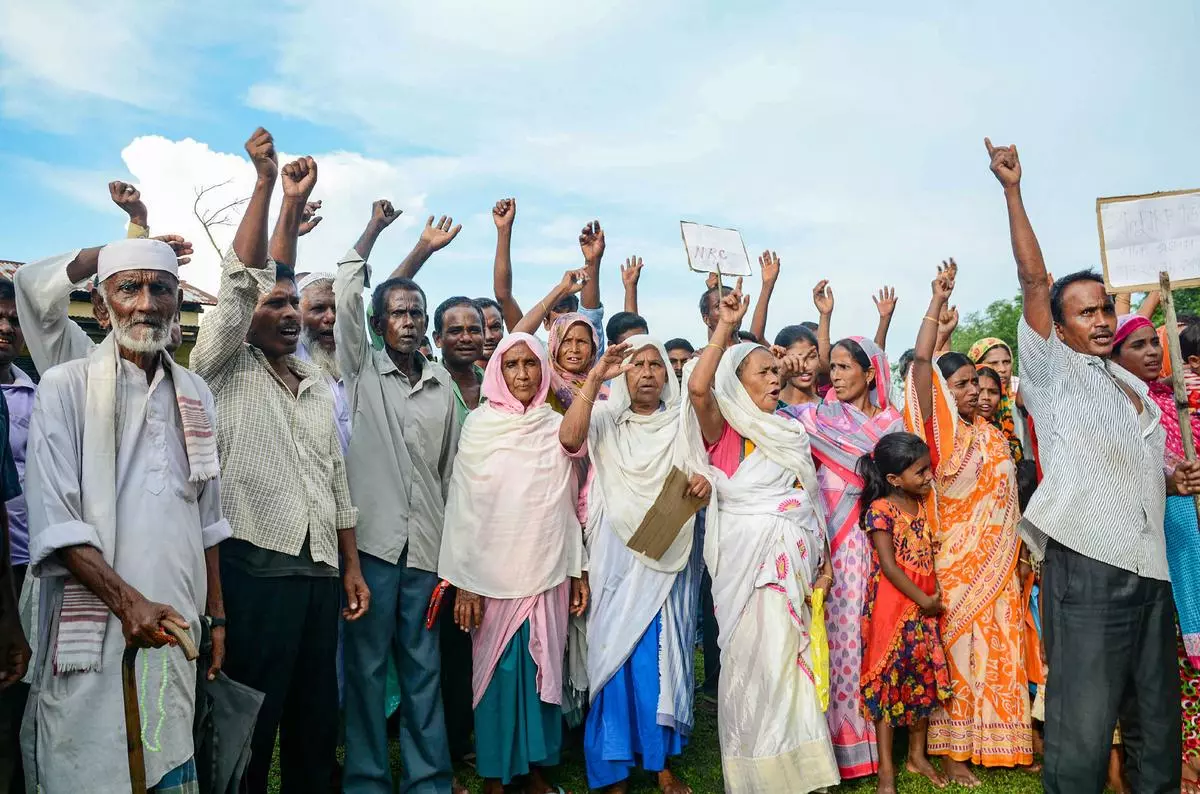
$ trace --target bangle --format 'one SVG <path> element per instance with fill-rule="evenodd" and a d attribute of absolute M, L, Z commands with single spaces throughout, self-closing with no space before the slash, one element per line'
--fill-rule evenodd
<path fill-rule="evenodd" d="M 923 321 L 928 321 L 934 323 L 936 326 L 940 322 L 935 318 L 929 315 L 925 315 L 923 318 Z"/>
<path fill-rule="evenodd" d="M 589 404 L 594 406 L 594 401 L 586 396 L 581 390 L 577 391 L 577 396 L 583 399 Z"/>
<path fill-rule="evenodd" d="M 718 350 L 723 352 L 725 348 L 719 345 L 714 344 L 710 342 L 705 344 L 701 349 L 711 347 Z"/>

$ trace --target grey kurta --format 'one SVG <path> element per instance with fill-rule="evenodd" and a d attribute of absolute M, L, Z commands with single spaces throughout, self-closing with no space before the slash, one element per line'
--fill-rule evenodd
<path fill-rule="evenodd" d="M 105 632 L 101 671 L 54 676 L 53 657 L 65 571 L 57 552 L 70 545 L 99 545 L 97 531 L 83 520 L 80 486 L 88 359 L 80 359 L 52 369 L 43 375 L 34 410 L 28 447 L 27 490 L 31 534 L 30 555 L 33 572 L 43 579 L 39 626 L 44 641 L 38 650 L 22 739 L 27 776 L 45 792 L 129 792 L 120 665 L 125 643 L 119 619 L 110 615 Z M 221 513 L 219 483 L 189 484 L 189 468 L 173 385 L 161 366 L 148 386 L 144 372 L 123 359 L 117 393 L 121 408 L 116 466 L 117 526 L 113 566 L 122 579 L 151 601 L 170 605 L 190 622 L 194 638 L 200 636 L 199 617 L 205 607 L 207 584 L 204 550 L 231 535 Z M 177 647 L 139 652 L 137 674 L 148 785 L 154 785 L 166 772 L 186 762 L 193 755 L 192 728 L 196 670 Z M 203 396 L 210 423 L 216 424 L 211 393 Z"/>

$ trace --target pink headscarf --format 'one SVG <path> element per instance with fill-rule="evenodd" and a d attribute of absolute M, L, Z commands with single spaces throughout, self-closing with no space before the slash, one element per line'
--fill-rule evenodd
<path fill-rule="evenodd" d="M 572 373 L 562 368 L 557 362 L 558 352 L 569 329 L 576 324 L 583 324 L 591 334 L 593 346 L 593 366 L 595 365 L 600 348 L 598 333 L 590 321 L 583 315 L 577 312 L 560 315 L 552 324 L 549 334 L 549 348 L 550 382 L 556 396 L 564 411 L 570 407 L 577 391 L 583 384 L 589 373 Z"/>
<path fill-rule="evenodd" d="M 540 341 L 530 334 L 520 332 L 507 335 L 499 344 L 488 362 L 482 386 L 483 393 L 489 405 L 505 412 L 517 414 L 522 414 L 545 403 L 549 391 L 551 379 L 549 366 L 546 352 Z M 539 360 L 541 364 L 541 380 L 538 390 L 528 407 L 512 395 L 504 378 L 502 370 L 504 353 L 519 344 L 525 344 Z"/>
<path fill-rule="evenodd" d="M 1154 326 L 1150 320 L 1139 314 L 1127 314 L 1122 316 L 1118 319 L 1117 328 L 1114 337 L 1114 348 L 1120 344 L 1133 333 L 1142 328 L 1150 328 L 1153 330 Z"/>

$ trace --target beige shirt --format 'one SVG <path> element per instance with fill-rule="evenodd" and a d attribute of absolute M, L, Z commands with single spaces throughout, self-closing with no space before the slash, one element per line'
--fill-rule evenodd
<path fill-rule="evenodd" d="M 454 390 L 449 373 L 441 366 L 421 358 L 421 373 L 415 385 L 399 370 L 385 350 L 373 350 L 365 323 L 363 292 L 369 270 L 366 262 L 352 249 L 339 263 L 334 287 L 337 310 L 335 330 L 337 353 L 351 407 L 353 432 L 346 461 L 352 497 L 361 513 L 356 533 L 358 550 L 395 564 L 408 546 L 407 566 L 436 573 L 440 550 L 446 498 L 459 434 Z"/>
<path fill-rule="evenodd" d="M 231 249 L 223 261 L 218 305 L 205 314 L 190 361 L 193 370 L 207 381 L 216 398 L 218 447 L 222 471 L 221 487 L 224 512 L 233 527 L 233 536 L 272 551 L 297 556 L 307 536 L 313 560 L 338 567 L 337 529 L 354 528 L 358 514 L 351 501 L 344 463 L 334 421 L 333 398 L 320 368 L 289 356 L 288 367 L 302 379 L 295 396 L 271 369 L 263 353 L 245 342 L 257 301 L 275 286 L 274 262 L 263 269 L 245 268 Z"/>

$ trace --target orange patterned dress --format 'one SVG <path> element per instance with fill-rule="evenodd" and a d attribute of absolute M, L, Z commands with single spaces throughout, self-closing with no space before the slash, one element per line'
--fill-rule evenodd
<path fill-rule="evenodd" d="M 1017 527 L 1019 512 L 1015 468 L 1005 435 L 980 417 L 970 424 L 959 418 L 953 396 L 935 366 L 933 376 L 933 416 L 923 418 L 911 375 L 907 383 L 906 428 L 926 440 L 933 456 L 939 528 L 935 537 L 935 569 L 947 608 L 941 624 L 942 638 L 950 665 L 953 700 L 929 719 L 928 753 L 985 766 L 1015 766 L 1033 763 L 1031 713 L 1023 636 L 1025 609 L 1017 568 L 1020 542 Z"/>

